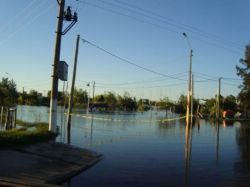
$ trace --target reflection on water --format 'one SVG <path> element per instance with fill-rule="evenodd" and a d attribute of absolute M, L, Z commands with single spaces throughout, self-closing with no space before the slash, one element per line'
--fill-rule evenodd
<path fill-rule="evenodd" d="M 110 114 L 98 113 L 90 114 L 86 118 L 85 111 L 78 110 L 79 116 L 72 116 L 72 125 L 71 132 L 68 134 L 65 124 L 59 123 L 60 131 L 57 141 L 68 143 L 83 148 L 88 148 L 101 153 L 104 155 L 104 159 L 93 167 L 73 178 L 70 183 L 71 186 L 161 186 L 181 187 L 212 186 L 250 186 L 250 123 L 243 123 L 227 121 L 220 123 L 213 123 L 202 120 L 195 120 L 192 125 L 186 125 L 185 120 L 166 121 L 161 123 L 161 119 L 165 118 L 167 112 L 154 111 L 150 111 L 142 113 L 114 113 Z M 37 107 L 26 107 L 22 110 L 24 119 L 35 120 L 34 114 L 46 114 L 48 109 Z M 174 118 L 179 117 L 174 114 L 168 113 L 169 118 Z M 42 121 L 45 117 L 40 115 Z"/>
<path fill-rule="evenodd" d="M 189 184 L 188 180 L 189 176 L 190 163 L 191 159 L 192 140 L 192 124 L 190 123 L 191 124 L 186 124 L 185 133 L 185 146 L 184 151 L 185 167 L 185 186 L 190 186 L 187 184 Z"/>
<path fill-rule="evenodd" d="M 219 159 L 219 150 L 220 144 L 219 146 L 220 134 L 220 125 L 218 121 L 217 120 L 216 127 L 216 135 L 217 133 L 216 140 L 216 163 L 218 163 Z"/>
<path fill-rule="evenodd" d="M 236 162 L 236 168 L 238 172 L 243 173 L 250 173 L 250 125 L 246 123 L 242 123 L 236 130 L 236 138 L 240 153 L 240 158 L 241 158 L 239 162 Z M 250 179 L 249 180 L 250 182 Z"/>

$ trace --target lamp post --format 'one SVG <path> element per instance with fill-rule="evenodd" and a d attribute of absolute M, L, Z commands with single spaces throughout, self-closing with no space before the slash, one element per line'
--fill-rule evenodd
<path fill-rule="evenodd" d="M 95 81 L 87 83 L 87 87 L 91 88 L 90 87 L 90 84 L 93 83 L 93 87 L 92 98 L 92 102 L 91 111 L 92 111 L 94 104 L 95 89 Z M 90 95 L 90 90 L 88 90 L 88 100 L 87 113 L 87 115 L 89 111 L 90 97 L 89 99 Z"/>
<path fill-rule="evenodd" d="M 190 120 L 189 120 L 190 118 L 190 114 L 192 118 L 191 107 L 192 91 L 192 87 L 191 83 L 192 77 L 192 62 L 193 50 L 192 50 L 190 42 L 188 37 L 186 33 L 184 31 L 183 35 L 187 40 L 188 46 L 189 44 L 190 52 L 190 56 L 189 71 L 189 77 L 188 88 L 187 103 L 186 118 L 186 123 L 189 124 Z"/>
<path fill-rule="evenodd" d="M 87 84 L 88 90 L 88 96 L 87 107 L 87 111 L 86 112 L 88 116 L 89 113 L 89 106 L 90 98 L 90 94 L 89 87 L 90 89 L 89 85 L 90 87 L 90 83 Z"/>

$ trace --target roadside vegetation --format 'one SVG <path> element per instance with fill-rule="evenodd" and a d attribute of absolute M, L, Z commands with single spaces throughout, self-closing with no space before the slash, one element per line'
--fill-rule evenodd
<path fill-rule="evenodd" d="M 55 138 L 57 134 L 48 131 L 48 124 L 46 123 L 29 123 L 21 121 L 17 121 L 18 128 L 13 129 L 4 131 L 0 131 L 0 148 L 13 148 L 19 146 L 28 145 L 42 142 L 46 142 Z"/>

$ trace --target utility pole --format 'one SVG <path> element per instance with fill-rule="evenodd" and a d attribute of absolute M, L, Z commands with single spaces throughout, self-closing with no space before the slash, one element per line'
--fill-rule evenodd
<path fill-rule="evenodd" d="M 191 99 L 192 95 L 191 97 L 192 87 L 191 81 L 192 77 L 192 61 L 193 51 L 194 50 L 190 49 L 190 57 L 189 72 L 189 80 L 188 89 L 187 104 L 186 119 L 187 124 L 189 124 L 190 120 L 191 106 Z"/>
<path fill-rule="evenodd" d="M 58 22 L 56 36 L 55 51 L 53 67 L 52 83 L 51 94 L 50 106 L 49 125 L 49 131 L 56 132 L 57 118 L 57 107 L 58 89 L 58 64 L 60 60 L 60 56 L 61 40 L 63 24 L 64 12 L 65 0 L 61 0 L 60 2 L 60 4 L 58 0 L 59 7 L 58 20 Z"/>
<path fill-rule="evenodd" d="M 71 125 L 71 115 L 72 109 L 73 99 L 74 91 L 75 81 L 76 71 L 77 65 L 78 55 L 79 45 L 80 35 L 77 35 L 76 44 L 75 56 L 74 63 L 73 74 L 71 87 L 71 91 L 69 99 L 68 113 L 67 128 L 70 129 Z"/>
<path fill-rule="evenodd" d="M 24 88 L 23 86 L 22 95 L 22 105 L 24 105 Z"/>
<path fill-rule="evenodd" d="M 190 51 L 190 56 L 189 71 L 189 78 L 188 89 L 187 102 L 186 117 L 186 123 L 188 126 L 190 121 L 191 105 L 191 97 L 192 87 L 191 83 L 192 75 L 192 62 L 193 50 L 192 50 L 190 42 L 188 37 L 186 33 L 184 31 L 183 36 L 186 37 L 188 45 L 189 45 Z"/>
<path fill-rule="evenodd" d="M 194 91 L 194 76 L 192 73 L 191 79 L 192 77 L 191 88 L 191 124 L 193 120 L 193 102 L 194 96 L 193 98 L 194 94 L 193 95 Z"/>
<path fill-rule="evenodd" d="M 95 81 L 93 81 L 93 91 L 92 95 L 93 99 L 92 100 L 92 104 L 91 111 L 92 111 L 94 106 L 94 102 L 95 90 Z"/>
<path fill-rule="evenodd" d="M 87 84 L 88 89 L 87 94 L 88 92 L 87 96 L 88 95 L 87 105 L 87 109 L 86 114 L 88 115 L 89 114 L 89 110 L 90 96 L 90 87 L 89 89 L 90 83 Z"/>
<path fill-rule="evenodd" d="M 220 102 L 221 88 L 221 79 L 223 78 L 219 78 L 218 81 L 219 82 L 218 87 L 217 103 L 217 108 L 216 119 L 219 120 L 220 118 Z"/>
<path fill-rule="evenodd" d="M 62 35 L 65 35 L 73 26 L 77 21 L 78 19 L 77 14 L 75 11 L 73 15 L 72 15 L 70 7 L 68 6 L 66 11 L 64 13 L 65 0 L 57 0 L 59 7 L 58 20 L 56 36 L 55 49 L 54 61 L 53 66 L 52 85 L 51 92 L 50 108 L 49 121 L 49 131 L 56 133 L 57 117 L 57 109 L 58 89 L 58 65 L 60 60 L 60 56 L 61 40 Z M 66 21 L 71 21 L 71 23 L 66 27 L 64 31 L 63 30 L 63 23 L 64 19 Z"/>

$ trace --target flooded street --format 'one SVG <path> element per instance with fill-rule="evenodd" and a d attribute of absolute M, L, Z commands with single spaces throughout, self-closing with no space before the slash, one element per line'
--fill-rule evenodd
<path fill-rule="evenodd" d="M 168 119 L 177 119 L 172 121 L 161 122 L 166 116 L 166 112 L 156 110 L 145 112 L 102 114 L 95 113 L 86 117 L 85 111 L 74 111 L 79 114 L 78 116 L 72 115 L 72 124 L 70 140 L 70 144 L 83 148 L 91 149 L 104 155 L 104 159 L 93 167 L 73 178 L 66 186 L 174 186 L 178 187 L 187 186 L 250 186 L 250 127 L 248 123 L 232 122 L 224 122 L 218 125 L 204 120 L 196 121 L 191 127 L 186 127 L 185 123 L 185 119 L 178 119 L 178 115 L 167 113 Z M 46 121 L 48 116 L 48 108 L 44 107 L 38 107 L 18 106 L 18 115 L 22 114 L 22 120 L 38 121 Z M 62 114 L 58 114 L 58 123 L 60 134 L 57 138 L 57 141 L 67 143 L 68 138 L 65 126 L 60 124 Z"/>

